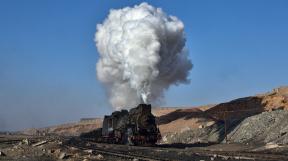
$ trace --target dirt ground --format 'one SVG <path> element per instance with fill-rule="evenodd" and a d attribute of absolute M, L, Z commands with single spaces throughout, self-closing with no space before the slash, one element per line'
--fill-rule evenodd
<path fill-rule="evenodd" d="M 207 161 L 236 160 L 287 160 L 287 151 L 288 147 L 283 147 L 279 150 L 275 147 L 267 151 L 267 147 L 261 150 L 261 147 L 257 147 L 243 144 L 218 144 L 210 145 L 206 144 L 182 145 L 184 144 L 166 145 L 156 145 L 152 147 L 140 147 L 124 145 L 120 145 L 97 143 L 90 140 L 84 140 L 77 137 L 44 136 L 10 135 L 0 135 L 0 160 L 25 161 L 51 161 L 64 160 L 75 161 L 110 160 L 175 160 Z"/>

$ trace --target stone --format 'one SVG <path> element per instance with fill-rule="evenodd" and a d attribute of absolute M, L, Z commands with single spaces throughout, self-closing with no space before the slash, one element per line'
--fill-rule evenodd
<path fill-rule="evenodd" d="M 67 159 L 69 157 L 66 153 L 62 152 L 61 154 L 60 152 L 59 159 Z"/>
<path fill-rule="evenodd" d="M 89 150 L 84 150 L 85 154 L 86 153 L 92 154 L 93 152 L 93 150 L 91 149 L 87 149 Z"/>
<path fill-rule="evenodd" d="M 228 156 L 222 156 L 223 159 L 226 160 L 230 159 L 230 157 Z"/>
<path fill-rule="evenodd" d="M 0 156 L 6 156 L 6 154 L 1 151 L 0 152 Z"/>
<path fill-rule="evenodd" d="M 70 147 L 70 150 L 75 151 L 79 149 L 75 147 Z"/>
<path fill-rule="evenodd" d="M 51 149 L 50 150 L 49 148 L 48 153 L 52 153 L 51 154 L 55 152 L 55 150 Z"/>
<path fill-rule="evenodd" d="M 13 149 L 18 149 L 19 145 L 15 145 L 14 144 Z"/>
<path fill-rule="evenodd" d="M 96 156 L 96 159 L 100 160 L 104 159 L 103 155 L 99 154 Z"/>
<path fill-rule="evenodd" d="M 206 123 L 206 127 L 213 126 L 211 125 L 215 124 L 215 121 L 210 121 Z"/>
<path fill-rule="evenodd" d="M 75 153 L 74 152 L 73 157 L 76 158 L 80 157 L 80 154 L 79 153 Z"/>
<path fill-rule="evenodd" d="M 204 128 L 204 125 L 199 125 L 198 129 L 199 128 L 200 129 Z"/>
<path fill-rule="evenodd" d="M 54 151 L 55 155 L 57 155 L 61 153 L 61 149 L 57 149 Z"/>
<path fill-rule="evenodd" d="M 25 144 L 26 145 L 30 145 L 30 141 L 26 138 L 27 139 L 23 139 L 21 143 Z"/>
<path fill-rule="evenodd" d="M 34 147 L 36 147 L 47 143 L 47 141 L 45 140 L 43 141 L 41 141 L 31 145 Z"/>

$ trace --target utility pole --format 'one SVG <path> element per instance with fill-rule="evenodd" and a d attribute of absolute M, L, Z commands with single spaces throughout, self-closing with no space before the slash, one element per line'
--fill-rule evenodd
<path fill-rule="evenodd" d="M 225 142 L 228 143 L 227 134 L 227 124 L 226 111 L 224 111 L 224 123 L 225 135 L 224 133 L 225 137 Z"/>

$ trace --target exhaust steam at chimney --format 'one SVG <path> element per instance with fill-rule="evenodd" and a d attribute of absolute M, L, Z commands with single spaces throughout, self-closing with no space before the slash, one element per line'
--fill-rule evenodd
<path fill-rule="evenodd" d="M 112 9 L 107 17 L 102 24 L 97 24 L 97 31 L 95 35 L 95 40 L 99 55 L 99 59 L 96 65 L 97 77 L 105 86 L 109 95 L 109 99 L 112 106 L 117 109 L 133 107 L 140 103 L 149 103 L 156 104 L 160 102 L 164 96 L 163 93 L 172 85 L 177 85 L 183 83 L 189 83 L 188 75 L 193 66 L 188 57 L 188 52 L 184 45 L 186 41 L 184 31 L 184 23 L 175 16 L 170 16 L 163 12 L 161 8 L 156 8 L 146 3 L 142 3 L 133 7 L 126 7 L 122 9 Z"/>

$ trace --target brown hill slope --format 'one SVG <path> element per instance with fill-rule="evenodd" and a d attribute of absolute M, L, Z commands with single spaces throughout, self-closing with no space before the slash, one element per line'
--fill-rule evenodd
<path fill-rule="evenodd" d="M 260 113 L 264 111 L 271 111 L 277 109 L 283 109 L 288 110 L 288 87 L 282 87 L 274 89 L 270 92 L 263 94 L 238 99 L 228 102 L 215 105 L 204 106 L 200 107 L 195 107 L 183 109 L 178 109 L 164 115 L 158 115 L 157 121 L 162 135 L 165 135 L 169 133 L 175 133 L 195 128 L 203 128 L 212 125 L 218 121 L 229 120 L 234 119 L 240 119 Z M 161 109 L 158 109 L 158 113 L 160 113 Z"/>
<path fill-rule="evenodd" d="M 210 117 L 206 115 L 204 111 L 209 108 L 213 107 L 213 105 L 209 105 L 207 106 L 193 107 L 182 109 L 175 109 L 172 111 L 164 115 L 156 115 L 157 117 L 157 123 L 159 128 L 162 135 L 164 135 L 168 133 L 179 131 L 184 131 L 193 128 L 197 128 L 203 124 L 207 125 L 208 124 L 213 124 L 214 122 L 213 118 Z M 157 109 L 156 109 L 160 114 L 161 108 Z"/>
<path fill-rule="evenodd" d="M 79 135 L 82 133 L 88 132 L 90 131 L 101 127 L 103 119 L 101 118 L 95 118 L 93 119 L 82 119 L 78 122 L 72 123 L 63 124 L 49 127 L 44 128 L 40 128 L 36 129 L 37 128 L 27 129 L 22 132 L 23 133 L 29 135 L 41 135 L 54 134 L 68 136 L 74 136 Z"/>

